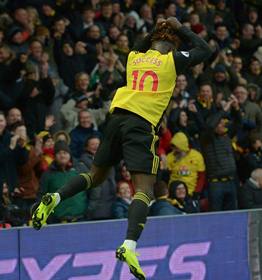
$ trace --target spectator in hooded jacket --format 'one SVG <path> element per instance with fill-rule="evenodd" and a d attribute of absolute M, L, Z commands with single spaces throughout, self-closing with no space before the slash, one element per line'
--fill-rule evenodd
<path fill-rule="evenodd" d="M 180 181 L 173 181 L 170 183 L 169 190 L 169 198 L 171 199 L 172 205 L 181 211 L 188 214 L 189 213 L 195 213 L 200 212 L 199 204 L 197 200 L 193 200 L 191 196 L 188 194 L 188 190 L 187 186 L 184 182 Z"/>
<path fill-rule="evenodd" d="M 251 176 L 247 181 L 244 186 L 240 188 L 239 193 L 239 205 L 241 209 L 251 209 L 262 208 L 262 169 L 260 168 L 254 170 L 251 174 Z"/>
<path fill-rule="evenodd" d="M 167 166 L 170 173 L 170 182 L 177 180 L 182 181 L 187 184 L 189 194 L 191 195 L 194 193 L 201 193 L 204 185 L 205 179 L 205 166 L 203 157 L 200 152 L 194 149 L 190 149 L 188 139 L 184 133 L 178 131 L 173 137 L 171 141 L 172 148 L 172 152 L 169 153 L 167 157 Z"/>

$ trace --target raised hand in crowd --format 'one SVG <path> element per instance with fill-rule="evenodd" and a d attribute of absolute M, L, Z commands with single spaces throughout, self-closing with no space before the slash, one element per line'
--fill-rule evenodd
<path fill-rule="evenodd" d="M 188 110 L 193 113 L 197 113 L 198 111 L 195 104 L 195 100 L 190 100 L 188 106 Z"/>
<path fill-rule="evenodd" d="M 16 148 L 18 141 L 18 139 L 21 137 L 19 135 L 15 135 L 11 138 L 9 147 L 12 151 L 13 150 Z"/>
<path fill-rule="evenodd" d="M 225 112 L 229 112 L 231 108 L 234 108 L 235 110 L 239 110 L 239 103 L 237 99 L 234 95 L 232 95 L 230 96 L 228 101 L 223 103 L 222 105 L 223 109 Z"/>
<path fill-rule="evenodd" d="M 47 115 L 45 119 L 45 130 L 48 130 L 46 131 L 50 130 L 50 129 L 55 123 L 55 119 L 54 115 Z"/>

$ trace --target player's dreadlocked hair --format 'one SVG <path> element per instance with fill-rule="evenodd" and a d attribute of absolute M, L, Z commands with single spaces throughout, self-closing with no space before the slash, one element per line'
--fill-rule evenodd
<path fill-rule="evenodd" d="M 152 35 L 151 40 L 152 42 L 157 41 L 166 41 L 170 42 L 174 44 L 177 49 L 178 47 L 180 42 L 179 38 L 175 33 L 175 32 L 170 23 L 165 21 L 166 22 L 161 22 L 157 23 L 154 31 Z"/>

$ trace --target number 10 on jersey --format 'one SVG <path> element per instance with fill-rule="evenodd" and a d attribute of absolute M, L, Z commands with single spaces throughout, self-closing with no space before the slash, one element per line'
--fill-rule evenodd
<path fill-rule="evenodd" d="M 155 92 L 158 88 L 158 85 L 159 81 L 158 76 L 155 72 L 150 70 L 143 73 L 143 74 L 139 80 L 138 77 L 141 71 L 137 70 L 136 70 L 132 72 L 133 80 L 132 86 L 132 90 L 135 90 L 144 91 L 144 87 L 145 81 L 147 78 L 151 78 L 152 80 L 152 86 L 151 91 Z M 148 90 L 150 89 L 145 89 Z"/>

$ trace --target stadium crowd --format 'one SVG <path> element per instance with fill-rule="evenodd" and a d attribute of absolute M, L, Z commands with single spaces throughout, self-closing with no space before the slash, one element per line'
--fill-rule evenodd
<path fill-rule="evenodd" d="M 157 182 L 154 187 L 155 200 L 151 207 L 151 215 L 168 215 L 262 207 L 262 31 L 261 6 L 256 6 L 256 1 L 232 0 L 174 0 L 168 1 L 114 0 L 110 1 L 94 0 L 8 0 L 0 2 L 0 194 L 0 219 L 3 227 L 30 225 L 30 208 L 45 192 L 54 192 L 73 176 L 89 170 L 95 154 L 102 139 L 110 103 L 117 88 L 125 84 L 125 68 L 128 54 L 134 44 L 152 30 L 157 19 L 175 16 L 186 26 L 205 39 L 213 50 L 213 56 L 205 63 L 199 64 L 186 73 L 177 73 L 177 82 L 170 104 L 159 128 L 159 148 L 160 166 Z M 80 193 L 60 204 L 49 219 L 49 223 L 70 222 L 126 217 L 134 192 L 130 174 L 123 161 L 111 171 L 105 182 L 98 188 Z M 189 46 L 181 40 L 179 49 L 186 57 Z"/>

